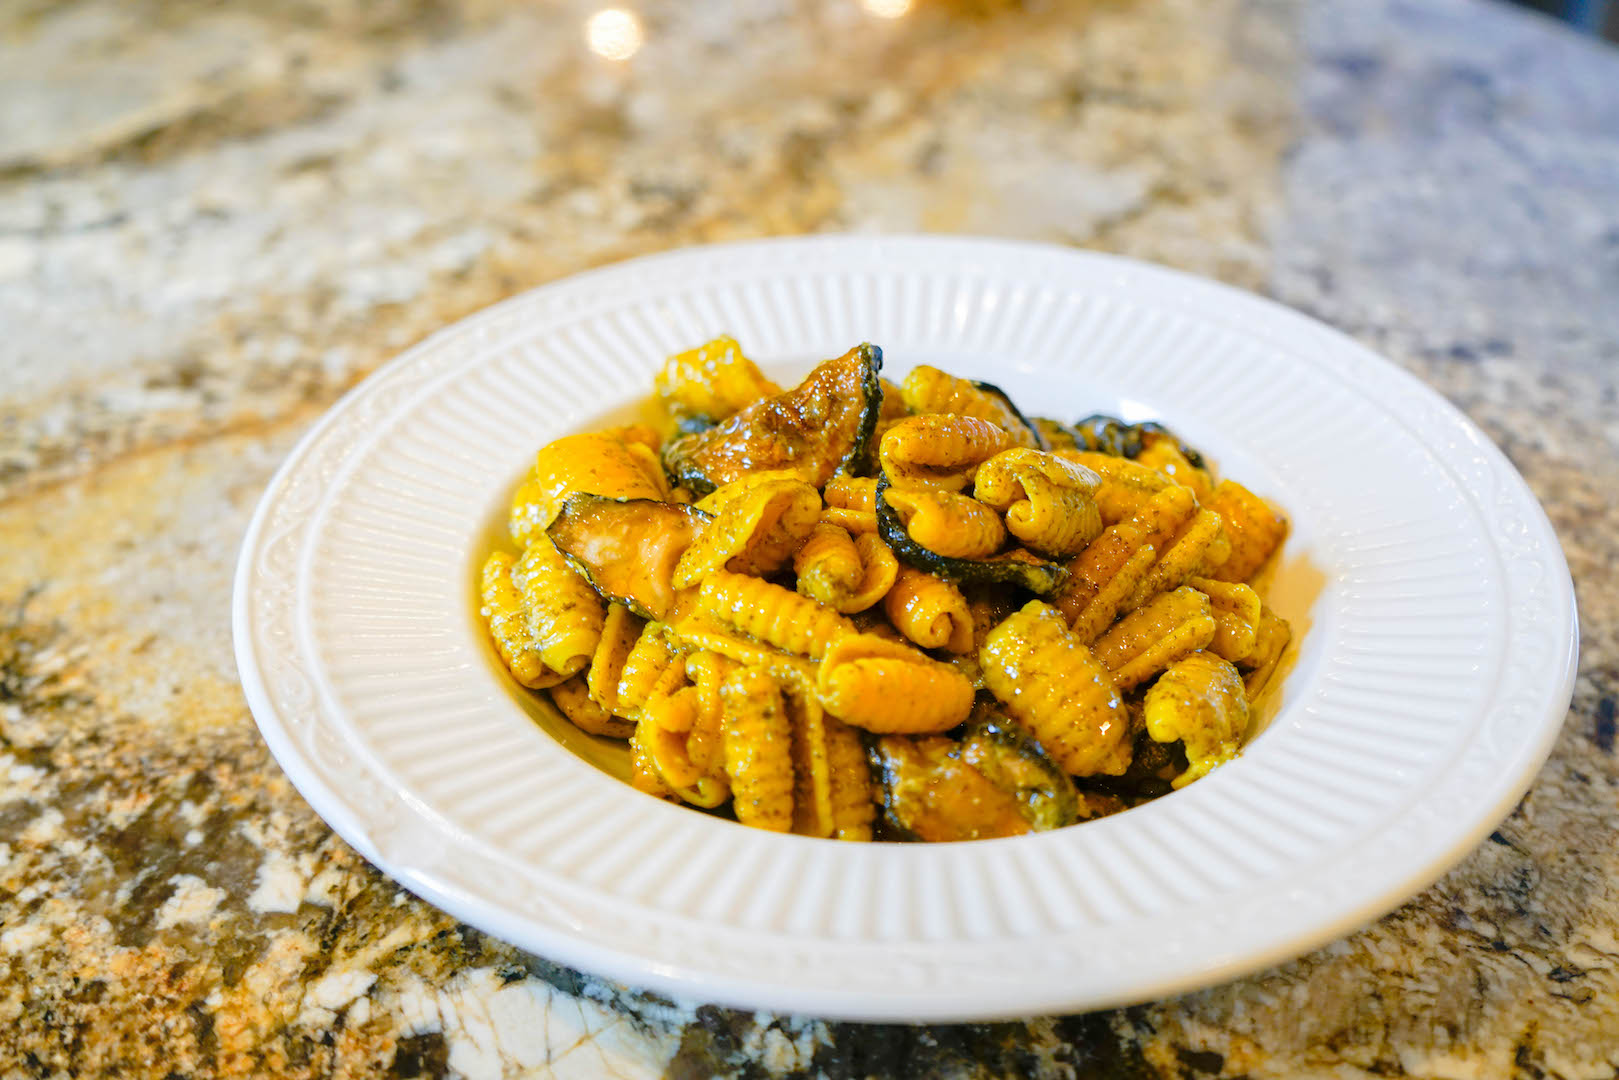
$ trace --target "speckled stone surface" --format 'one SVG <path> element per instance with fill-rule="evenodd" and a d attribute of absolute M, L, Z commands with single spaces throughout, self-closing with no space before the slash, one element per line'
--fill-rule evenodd
<path fill-rule="evenodd" d="M 580 42 L 588 6 L 467 0 L 260 4 L 157 2 L 51 4 L 26 0 L 0 7 L 0 771 L 0 1076 L 648 1076 L 1609 1077 L 1619 1063 L 1619 251 L 1619 55 L 1532 18 L 1470 0 L 1180 0 L 1010 6 L 986 0 L 935 0 L 890 23 L 845 0 L 642 6 L 648 43 L 627 65 L 595 59 Z M 518 952 L 418 902 L 356 856 L 306 806 L 269 757 L 242 702 L 230 651 L 228 597 L 235 547 L 270 472 L 322 409 L 378 363 L 436 327 L 501 297 L 589 265 L 692 242 L 801 231 L 920 229 L 990 233 L 1126 251 L 1259 289 L 1344 329 L 1408 367 L 1472 415 L 1524 471 L 1564 541 L 1581 605 L 1583 649 L 1573 708 L 1549 764 L 1509 821 L 1437 885 L 1363 932 L 1279 968 L 1196 994 L 1110 1013 L 934 1028 L 864 1026 L 732 1011 L 640 994 Z"/>

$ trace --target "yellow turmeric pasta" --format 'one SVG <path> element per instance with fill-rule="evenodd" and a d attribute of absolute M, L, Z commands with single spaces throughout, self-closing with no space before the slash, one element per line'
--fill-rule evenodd
<path fill-rule="evenodd" d="M 910 538 L 931 551 L 946 557 L 969 559 L 984 558 L 998 551 L 1005 539 L 1005 530 L 998 515 L 991 509 L 975 499 L 945 491 L 923 489 L 898 491 L 891 489 L 885 492 L 885 498 L 898 514 Z"/>
<path fill-rule="evenodd" d="M 973 417 L 993 423 L 1006 431 L 1015 445 L 1035 447 L 1037 439 L 1007 398 L 1000 393 L 926 365 L 922 365 L 913 369 L 901 384 L 901 390 L 905 403 L 914 414 L 949 413 Z"/>
<path fill-rule="evenodd" d="M 760 642 L 788 652 L 819 659 L 838 637 L 853 632 L 853 626 L 838 613 L 772 583 L 753 577 L 721 571 L 712 574 L 703 582 L 698 599 L 698 609 L 704 614 L 730 626 Z"/>
<path fill-rule="evenodd" d="M 720 687 L 726 719 L 723 738 L 725 770 L 730 780 L 735 811 L 742 824 L 784 833 L 792 827 L 794 782 L 791 728 L 779 684 L 764 671 L 745 667 L 735 670 Z"/>
<path fill-rule="evenodd" d="M 930 414 L 902 419 L 885 433 L 880 444 L 880 465 L 894 488 L 928 487 L 957 492 L 967 486 L 981 464 L 1015 443 L 1003 427 L 975 417 L 944 414 Z"/>
<path fill-rule="evenodd" d="M 513 547 L 489 553 L 477 581 L 480 612 L 496 654 L 522 686 L 544 691 L 574 727 L 602 739 L 625 740 L 619 771 L 639 791 L 755 827 L 825 840 L 964 840 L 1021 835 L 1123 810 L 1204 776 L 1240 751 L 1254 703 L 1284 668 L 1293 630 L 1264 603 L 1264 584 L 1287 534 L 1287 519 L 1261 495 L 1216 475 L 1213 463 L 1159 424 L 1097 415 L 1076 421 L 1025 417 L 999 388 L 919 365 L 896 384 L 883 378 L 881 349 L 861 343 L 785 391 L 764 375 L 733 338 L 721 337 L 667 358 L 654 381 L 663 420 L 566 435 L 538 448 L 533 469 L 514 491 L 506 528 Z"/>
<path fill-rule="evenodd" d="M 542 535 L 536 538 L 511 568 L 511 579 L 521 595 L 527 613 L 532 646 L 549 669 L 565 676 L 583 670 L 590 662 L 601 636 L 603 621 L 603 602 L 586 580 L 572 568 L 548 538 Z"/>
<path fill-rule="evenodd" d="M 1006 529 L 1034 551 L 1053 557 L 1071 556 L 1083 550 L 1102 530 L 1101 516 L 1093 497 L 1101 479 L 1091 470 L 1053 454 L 1026 449 L 1013 449 L 997 455 L 983 465 L 976 478 L 973 497 L 994 509 L 1004 512 Z"/>
<path fill-rule="evenodd" d="M 924 648 L 943 648 L 955 653 L 965 653 L 973 649 L 973 622 L 965 597 L 952 583 L 909 566 L 901 569 L 892 587 L 884 598 L 884 610 L 893 625 L 910 641 Z"/>
<path fill-rule="evenodd" d="M 1070 631 L 1057 608 L 1033 600 L 990 632 L 980 655 L 986 685 L 1017 721 L 1029 729 L 1062 768 L 1074 775 L 1123 774 L 1130 761 L 1129 723 L 1123 702 L 1107 671 Z"/>

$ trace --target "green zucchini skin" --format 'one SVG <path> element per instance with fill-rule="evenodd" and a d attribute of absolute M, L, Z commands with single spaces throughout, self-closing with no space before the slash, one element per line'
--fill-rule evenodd
<path fill-rule="evenodd" d="M 969 380 L 976 389 L 999 398 L 1020 422 L 1032 435 L 1035 441 L 1035 450 L 1048 451 L 1052 448 L 1044 432 L 1021 411 L 1011 397 L 999 387 L 993 384 L 977 380 Z"/>
<path fill-rule="evenodd" d="M 690 506 L 649 499 L 617 499 L 577 492 L 567 498 L 546 534 L 566 560 L 604 599 L 624 604 L 642 618 L 665 619 L 673 599 L 673 585 L 667 580 L 680 553 L 712 519 L 712 515 Z M 662 533 L 636 528 L 626 528 L 621 537 L 603 537 L 602 530 L 618 526 L 630 526 L 649 521 L 654 516 L 667 519 Z M 658 542 L 666 537 L 671 543 L 664 546 Z M 667 530 L 679 530 L 683 536 Z"/>
<path fill-rule="evenodd" d="M 1202 453 L 1179 439 L 1172 431 L 1156 421 L 1146 421 L 1136 424 L 1127 424 L 1119 418 L 1103 414 L 1094 414 L 1079 421 L 1074 426 L 1083 449 L 1131 459 L 1138 457 L 1144 448 L 1144 436 L 1150 434 L 1162 435 L 1174 440 L 1182 455 L 1196 468 L 1207 469 L 1208 465 Z"/>
<path fill-rule="evenodd" d="M 995 784 L 1017 799 L 1023 815 L 1035 831 L 1043 831 L 1072 824 L 1079 820 L 1079 796 L 1073 780 L 1051 760 L 1035 738 L 1014 722 L 990 710 L 984 710 L 969 724 L 962 741 L 964 758 Z"/>
<path fill-rule="evenodd" d="M 853 473 L 868 460 L 882 402 L 881 384 L 882 352 L 878 346 L 863 343 L 842 356 L 819 365 L 797 387 L 751 405 L 715 426 L 681 435 L 664 446 L 663 464 L 672 481 L 702 496 L 751 471 L 786 468 L 798 471 L 803 479 L 821 488 L 831 477 Z M 842 400 L 850 388 L 838 382 L 852 382 L 859 401 L 852 425 L 830 429 L 808 423 L 817 411 L 798 409 L 798 402 L 826 407 Z M 853 364 L 849 379 L 822 379 L 830 365 Z M 827 399 L 817 403 L 810 399 L 823 392 Z"/>
<path fill-rule="evenodd" d="M 1016 585 L 1042 595 L 1056 591 L 1066 576 L 1067 570 L 1060 564 L 1039 559 L 1021 550 L 982 560 L 965 559 L 941 555 L 912 540 L 898 514 L 887 502 L 886 495 L 889 485 L 886 475 L 878 475 L 875 504 L 879 536 L 900 559 L 920 569 L 958 583 L 983 583 Z"/>

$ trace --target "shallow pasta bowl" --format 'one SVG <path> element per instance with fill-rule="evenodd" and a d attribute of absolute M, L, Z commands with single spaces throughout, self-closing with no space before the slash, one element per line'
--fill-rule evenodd
<path fill-rule="evenodd" d="M 1572 590 L 1561 551 L 1539 505 L 1499 451 L 1462 415 L 1410 376 L 1327 327 L 1246 293 L 1126 260 L 1047 247 L 943 238 L 818 238 L 695 249 L 609 267 L 529 292 L 442 331 L 376 372 L 317 423 L 271 482 L 244 541 L 234 595 L 235 644 L 246 695 L 266 740 L 298 790 L 349 843 L 408 888 L 477 927 L 553 959 L 681 997 L 863 1020 L 954 1020 L 1073 1010 L 1149 999 L 1232 977 L 1299 953 L 1375 918 L 1438 877 L 1508 813 L 1548 753 L 1570 699 L 1577 642 Z M 513 488 L 543 442 L 632 410 L 664 355 L 729 331 L 775 375 L 790 377 L 864 339 L 883 345 L 891 378 L 918 362 L 998 383 L 1030 412 L 1070 419 L 1097 411 L 1163 419 L 1231 476 L 1286 508 L 1294 525 L 1269 601 L 1296 629 L 1295 650 L 1242 757 L 1185 790 L 1111 818 L 1040 835 L 951 845 L 847 844 L 760 832 L 638 794 L 612 775 L 616 751 L 574 730 L 503 672 L 479 626 L 473 581 Z"/>

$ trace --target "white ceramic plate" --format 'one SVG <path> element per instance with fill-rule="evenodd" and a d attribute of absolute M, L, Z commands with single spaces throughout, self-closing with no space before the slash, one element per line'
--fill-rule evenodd
<path fill-rule="evenodd" d="M 846 1018 L 944 1021 L 1065 1011 L 1144 1000 L 1229 978 L 1302 952 L 1375 918 L 1438 877 L 1508 813 L 1545 758 L 1570 701 L 1577 633 L 1567 566 L 1541 509 L 1509 463 L 1468 420 L 1416 380 L 1331 329 L 1247 293 L 1126 260 L 1045 247 L 957 239 L 847 237 L 774 241 L 685 251 L 606 268 L 524 294 L 441 332 L 366 379 L 306 436 L 268 488 L 243 544 L 234 597 L 235 643 L 248 700 L 269 745 L 301 793 L 348 842 L 410 889 L 487 932 L 560 961 L 680 997 Z M 1097 410 L 1164 419 L 1232 476 L 1287 508 L 1295 525 L 1271 601 L 1303 636 L 1262 731 L 1240 759 L 1185 790 L 1113 818 L 1041 835 L 951 845 L 855 845 L 764 833 L 644 797 L 586 760 L 612 766 L 612 754 L 570 728 L 503 673 L 479 628 L 472 584 L 513 489 L 540 445 L 642 399 L 663 356 L 728 331 L 777 374 L 791 376 L 863 339 L 882 344 L 891 378 L 920 361 L 1001 384 L 1027 411 L 1071 419 Z"/>

